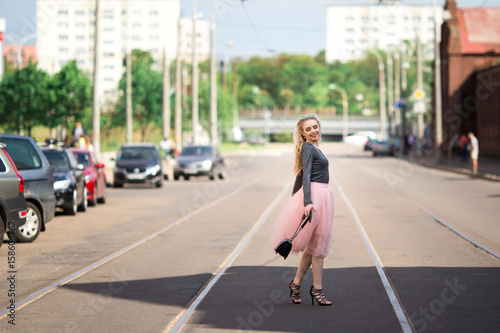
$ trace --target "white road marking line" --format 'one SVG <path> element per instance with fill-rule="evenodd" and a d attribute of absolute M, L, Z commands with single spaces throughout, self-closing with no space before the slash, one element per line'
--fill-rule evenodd
<path fill-rule="evenodd" d="M 213 277 L 203 290 L 190 305 L 189 308 L 182 311 L 176 317 L 167 327 L 163 332 L 172 332 L 174 333 L 179 332 L 197 307 L 210 291 L 211 289 L 234 261 L 251 238 L 263 224 L 269 215 L 288 190 L 289 184 L 287 184 L 274 200 L 266 209 L 247 234 L 242 239 L 232 252 L 213 274 Z"/>
<path fill-rule="evenodd" d="M 450 230 L 467 241 L 491 255 L 500 260 L 500 254 L 483 245 L 469 237 L 443 220 L 436 215 L 424 208 L 409 199 L 406 198 L 385 186 L 383 186 L 384 189 L 398 198 L 408 203 L 427 214 L 433 218 L 437 222 Z"/>
<path fill-rule="evenodd" d="M 83 275 L 92 270 L 121 255 L 146 242 L 156 237 L 160 234 L 183 222 L 192 216 L 238 193 L 244 189 L 256 183 L 269 174 L 273 172 L 276 168 L 274 168 L 256 179 L 252 182 L 240 187 L 226 195 L 214 201 L 208 203 L 172 222 L 166 226 L 151 234 L 119 250 L 64 278 L 24 299 L 16 303 L 16 312 L 30 303 L 35 301 L 61 286 Z M 6 309 L 0 313 L 0 319 L 6 317 L 11 309 Z"/>
<path fill-rule="evenodd" d="M 340 184 L 333 178 L 334 183 L 352 215 L 367 249 L 381 279 L 392 306 L 400 323 L 403 332 L 407 333 L 411 333 L 412 331 L 411 327 L 398 300 L 384 270 L 383 265 L 369 238 L 356 213 L 350 202 L 344 192 Z"/>

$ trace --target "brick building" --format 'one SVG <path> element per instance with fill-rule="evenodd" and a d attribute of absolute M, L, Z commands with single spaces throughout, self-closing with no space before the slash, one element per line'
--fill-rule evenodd
<path fill-rule="evenodd" d="M 27 44 L 21 46 L 21 55 L 19 67 L 25 67 L 30 59 L 33 63 L 37 63 L 37 57 L 36 46 Z M 18 58 L 17 60 L 18 45 L 12 44 L 5 44 L 3 48 L 3 52 L 7 62 L 17 67 Z"/>
<path fill-rule="evenodd" d="M 455 0 L 446 0 L 445 8 L 449 13 L 449 19 L 443 23 L 442 28 L 441 56 L 443 129 L 443 148 L 447 146 L 450 138 L 456 133 L 461 134 L 471 131 L 475 133 L 479 141 L 481 156 L 500 156 L 500 110 L 499 106 L 500 84 L 499 68 L 495 65 L 500 64 L 500 8 L 457 8 Z"/>

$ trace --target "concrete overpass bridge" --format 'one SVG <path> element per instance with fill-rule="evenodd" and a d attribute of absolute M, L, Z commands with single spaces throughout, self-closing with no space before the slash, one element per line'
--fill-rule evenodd
<path fill-rule="evenodd" d="M 325 140 L 338 140 L 342 137 L 343 129 L 343 119 L 342 115 L 334 114 L 326 112 L 315 112 L 291 114 L 282 112 L 262 111 L 250 111 L 240 112 L 239 124 L 243 132 L 247 133 L 253 130 L 260 131 L 270 135 L 281 133 L 292 133 L 300 116 L 304 114 L 317 113 L 320 119 L 322 124 L 322 135 Z M 378 116 L 364 116 L 357 115 L 348 117 L 348 134 L 352 134 L 359 131 L 373 131 L 377 133 L 380 131 L 380 121 Z M 388 128 L 388 123 L 385 127 Z"/>

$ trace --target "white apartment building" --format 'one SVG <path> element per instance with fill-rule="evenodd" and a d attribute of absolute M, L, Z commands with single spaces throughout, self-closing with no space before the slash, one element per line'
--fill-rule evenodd
<path fill-rule="evenodd" d="M 395 5 L 335 6 L 326 7 L 326 34 L 325 55 L 327 63 L 337 60 L 342 62 L 359 58 L 366 54 L 365 50 L 378 48 L 386 50 L 394 46 L 399 46 L 403 40 L 415 40 L 419 36 L 422 44 L 428 44 L 432 47 L 425 49 L 424 57 L 433 58 L 434 51 L 433 47 L 435 38 L 435 15 L 437 15 L 439 27 L 442 23 L 443 7 L 423 6 Z"/>
<path fill-rule="evenodd" d="M 203 61 L 210 58 L 210 21 L 208 20 L 198 19 L 196 23 L 196 52 L 198 61 Z M 182 59 L 189 63 L 192 61 L 193 25 L 193 21 L 191 17 L 180 18 L 180 55 Z"/>
<path fill-rule="evenodd" d="M 179 0 L 99 0 L 99 80 L 98 85 L 101 101 L 111 101 L 116 100 L 118 93 L 118 83 L 124 72 L 123 60 L 125 55 L 129 50 L 138 49 L 151 52 L 152 56 L 160 65 L 165 51 L 174 60 L 177 48 L 178 22 L 180 14 L 180 7 Z M 94 59 L 95 27 L 95 0 L 37 0 L 37 47 L 39 66 L 51 74 L 58 72 L 69 60 L 75 60 L 80 69 L 91 75 L 93 71 Z"/>

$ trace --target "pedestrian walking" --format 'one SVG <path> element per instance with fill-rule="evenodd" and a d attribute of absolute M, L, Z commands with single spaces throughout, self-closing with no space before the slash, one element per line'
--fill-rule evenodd
<path fill-rule="evenodd" d="M 164 139 L 160 141 L 160 145 L 165 154 L 165 158 L 166 160 L 169 156 L 170 158 L 172 147 L 172 141 L 170 138 L 166 137 L 164 137 Z"/>
<path fill-rule="evenodd" d="M 469 135 L 470 143 L 470 155 L 472 162 L 472 173 L 475 174 L 477 173 L 478 161 L 479 148 L 479 144 L 477 139 L 472 132 L 469 132 L 468 137 Z"/>
<path fill-rule="evenodd" d="M 295 277 L 289 284 L 291 298 L 294 304 L 301 304 L 300 286 L 306 273 L 312 265 L 313 283 L 309 292 L 314 305 L 314 298 L 320 306 L 328 306 L 333 304 L 325 298 L 323 291 L 322 278 L 324 259 L 327 255 L 330 247 L 334 206 L 333 192 L 328 185 L 329 177 L 328 161 L 319 148 L 321 137 L 321 123 L 316 115 L 310 114 L 299 119 L 294 134 L 295 155 L 293 171 L 297 175 L 292 195 L 272 227 L 271 243 L 275 248 L 284 238 L 290 238 L 294 233 L 303 214 L 307 216 L 313 211 L 311 222 L 305 226 L 293 241 L 291 253 L 303 252 Z"/>

